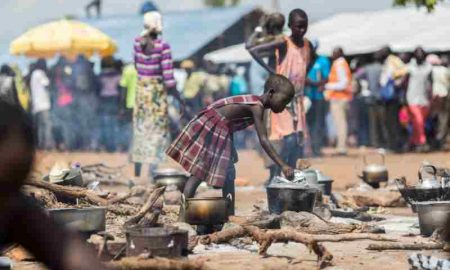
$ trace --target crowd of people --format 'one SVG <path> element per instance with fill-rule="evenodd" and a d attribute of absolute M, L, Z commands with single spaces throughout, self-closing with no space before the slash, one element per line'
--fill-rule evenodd
<path fill-rule="evenodd" d="M 33 117 L 37 138 L 37 145 L 39 149 L 68 151 L 79 150 L 97 150 L 116 151 L 128 149 L 131 136 L 131 116 L 134 105 L 133 94 L 134 83 L 130 81 L 133 76 L 133 65 L 123 67 L 122 62 L 109 57 L 102 59 L 101 64 L 101 70 L 98 74 L 94 73 L 93 64 L 81 55 L 72 61 L 63 57 L 59 58 L 55 65 L 49 68 L 45 59 L 40 59 L 30 65 L 27 76 L 23 76 L 18 68 L 14 70 L 7 65 L 2 65 L 0 79 L 0 94 L 2 99 L 12 104 L 19 105 Z"/>
<path fill-rule="evenodd" d="M 161 57 L 170 63 L 162 73 L 170 75 L 170 81 L 162 85 L 176 99 L 156 97 L 161 100 L 167 100 L 168 114 L 162 125 L 168 125 L 168 133 L 164 127 L 160 133 L 167 133 L 168 138 L 176 136 L 184 124 L 203 108 L 214 101 L 224 97 L 247 94 L 261 94 L 264 81 L 270 73 L 285 73 L 290 69 L 306 76 L 291 76 L 291 81 L 298 80 L 296 89 L 301 90 L 302 101 L 295 105 L 300 116 L 290 129 L 279 125 L 291 121 L 288 112 L 269 116 L 267 124 L 274 132 L 270 132 L 270 140 L 281 151 L 283 138 L 291 135 L 293 142 L 300 138 L 302 143 L 290 144 L 292 152 L 300 153 L 295 160 L 304 155 L 317 157 L 322 155 L 322 148 L 326 146 L 336 146 L 336 154 L 346 155 L 348 146 L 361 146 L 387 149 L 396 152 L 438 150 L 444 148 L 449 128 L 450 82 L 449 58 L 445 55 L 428 54 L 420 47 L 411 53 L 394 54 L 388 46 L 370 55 L 346 57 L 342 48 L 336 48 L 330 58 L 315 53 L 320 45 L 317 41 L 307 41 L 305 47 L 300 47 L 283 34 L 285 20 L 283 14 L 275 13 L 267 16 L 248 40 L 247 47 L 256 60 L 249 65 L 217 65 L 211 62 L 197 63 L 189 59 L 183 61 L 175 69 L 170 54 L 170 46 L 159 38 L 162 28 L 150 35 L 154 46 L 168 46 L 169 55 Z M 3 64 L 0 70 L 0 96 L 7 102 L 20 105 L 33 116 L 37 137 L 37 144 L 40 149 L 52 150 L 127 151 L 134 140 L 136 160 L 147 161 L 137 153 L 151 147 L 148 141 L 153 141 L 154 148 L 167 146 L 170 140 L 152 140 L 145 132 L 140 136 L 143 140 L 137 138 L 143 126 L 155 133 L 155 126 L 144 123 L 158 111 L 144 103 L 153 97 L 140 94 L 154 93 L 153 88 L 147 91 L 139 91 L 145 82 L 141 79 L 146 74 L 146 56 L 135 54 L 136 63 L 125 64 L 111 57 L 102 58 L 100 72 L 94 73 L 94 64 L 81 55 L 73 60 L 61 57 L 50 69 L 42 58 L 31 64 L 27 74 L 23 75 L 20 69 Z M 256 134 L 248 129 L 234 135 L 237 148 L 254 147 L 256 139 Z M 285 51 L 283 63 L 278 63 L 268 54 L 260 57 L 263 51 Z M 155 17 L 146 20 L 148 25 L 154 23 Z M 133 111 L 140 120 L 133 122 Z M 149 88 L 155 81 L 148 81 L 145 85 Z M 182 116 L 177 110 L 184 104 Z M 292 150 L 294 145 L 301 145 L 301 149 Z M 306 66 L 297 64 L 308 63 L 307 70 L 300 70 Z M 136 43 L 135 48 L 141 48 L 141 44 Z M 159 87 L 160 81 L 152 87 Z"/>

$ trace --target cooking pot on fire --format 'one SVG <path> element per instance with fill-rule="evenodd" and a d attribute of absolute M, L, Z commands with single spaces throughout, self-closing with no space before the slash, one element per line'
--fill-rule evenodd
<path fill-rule="evenodd" d="M 360 177 L 363 181 L 375 188 L 379 188 L 379 183 L 382 182 L 387 182 L 388 180 L 388 171 L 385 165 L 385 157 L 384 155 L 380 153 L 379 156 L 381 157 L 381 161 L 383 161 L 379 164 L 375 163 L 368 164 L 366 155 L 364 155 L 363 160 L 365 166 L 362 173 L 364 173 Z"/>
<path fill-rule="evenodd" d="M 188 175 L 186 173 L 176 169 L 170 168 L 165 168 L 167 169 L 162 169 L 154 171 L 154 179 L 156 186 L 160 187 L 163 186 L 168 186 L 173 185 L 177 186 L 178 190 L 182 192 L 183 192 L 185 184 L 188 179 Z"/>
<path fill-rule="evenodd" d="M 228 194 L 226 198 L 220 197 L 198 198 L 192 198 L 186 199 L 184 195 L 182 195 L 182 204 L 181 206 L 184 211 L 184 216 L 185 222 L 194 225 L 214 225 L 223 224 L 228 221 L 229 213 L 229 209 L 232 203 L 232 195 Z"/>
<path fill-rule="evenodd" d="M 441 184 L 436 177 L 437 171 L 436 167 L 432 165 L 424 165 L 419 169 L 418 176 L 419 179 L 416 188 L 429 189 L 441 188 Z M 431 169 L 431 173 L 427 172 L 430 176 L 426 178 L 423 177 L 423 173 L 426 168 L 427 170 L 427 168 Z"/>

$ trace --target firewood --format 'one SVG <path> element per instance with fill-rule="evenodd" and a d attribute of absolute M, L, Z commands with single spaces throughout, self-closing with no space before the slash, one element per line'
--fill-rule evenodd
<path fill-rule="evenodd" d="M 398 239 L 377 234 L 363 233 L 347 233 L 349 234 L 329 235 L 314 235 L 313 238 L 318 242 L 340 242 L 349 241 L 366 240 L 379 241 L 396 242 L 399 240 Z"/>
<path fill-rule="evenodd" d="M 133 216 L 125 222 L 125 225 L 128 226 L 137 224 L 152 208 L 158 200 L 163 194 L 166 188 L 165 186 L 153 190 L 149 196 L 146 202 L 138 212 L 138 213 Z"/>
<path fill-rule="evenodd" d="M 390 250 L 439 250 L 444 249 L 444 244 L 440 243 L 437 243 L 429 242 L 427 243 L 383 243 L 371 244 L 366 248 L 369 250 L 375 250 L 379 251 Z"/>
<path fill-rule="evenodd" d="M 138 196 L 142 196 L 146 192 L 146 188 L 141 186 L 133 186 L 135 187 L 131 188 L 129 192 L 121 196 L 117 196 L 113 198 L 108 200 L 109 205 L 110 204 L 114 204 L 117 203 L 122 202 L 132 197 Z"/>
<path fill-rule="evenodd" d="M 101 205 L 104 206 L 108 204 L 107 200 L 102 198 L 92 191 L 88 190 L 84 188 L 76 187 L 63 186 L 47 182 L 40 180 L 29 180 L 24 184 L 48 190 L 58 195 L 66 196 L 72 198 L 80 199 L 84 199 L 90 203 L 97 205 Z"/>
<path fill-rule="evenodd" d="M 128 257 L 120 260 L 121 261 L 107 263 L 106 265 L 113 270 L 197 270 L 206 269 L 204 265 L 206 260 L 202 258 L 191 260 L 177 260 L 165 258 L 144 259 L 133 257 Z"/>
<path fill-rule="evenodd" d="M 241 226 L 237 225 L 230 229 L 204 236 L 196 237 L 200 243 L 205 244 L 216 243 L 216 244 L 228 242 L 233 239 L 245 236 L 249 236 L 260 245 L 259 254 L 266 255 L 268 249 L 273 242 L 286 242 L 291 241 L 303 244 L 310 248 L 318 257 L 320 267 L 329 265 L 333 257 L 333 255 L 322 245 L 317 242 L 311 235 L 291 230 L 284 229 L 276 230 L 262 230 L 255 226 Z M 195 238 L 191 240 L 190 244 L 195 243 Z"/>
<path fill-rule="evenodd" d="M 49 191 L 49 190 L 32 186 L 26 185 L 24 185 L 21 190 L 25 196 L 35 199 L 38 202 L 41 207 L 48 208 L 54 208 L 58 203 L 57 199 L 53 192 Z"/>

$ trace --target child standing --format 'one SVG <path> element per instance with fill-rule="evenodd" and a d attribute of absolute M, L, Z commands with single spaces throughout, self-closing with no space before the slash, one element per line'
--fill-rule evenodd
<path fill-rule="evenodd" d="M 230 214 L 234 214 L 234 183 L 235 173 L 234 164 L 237 160 L 237 154 L 232 141 L 232 133 L 254 124 L 262 147 L 273 161 L 281 167 L 284 174 L 291 179 L 293 175 L 293 169 L 284 162 L 269 142 L 263 119 L 265 109 L 278 113 L 283 111 L 294 96 L 294 87 L 288 79 L 280 75 L 271 75 L 265 83 L 264 94 L 260 96 L 252 95 L 235 96 L 219 100 L 209 106 L 190 121 L 178 137 L 166 151 L 167 155 L 174 159 L 186 170 L 192 174 L 187 182 L 184 191 L 186 198 L 193 197 L 200 183 L 205 180 L 210 186 L 222 188 L 224 198 L 228 194 L 232 194 L 233 202 Z"/>

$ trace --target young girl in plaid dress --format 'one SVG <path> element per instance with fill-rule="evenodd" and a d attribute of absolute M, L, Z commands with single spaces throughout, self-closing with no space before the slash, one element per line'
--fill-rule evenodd
<path fill-rule="evenodd" d="M 237 160 L 237 155 L 233 145 L 232 138 L 233 132 L 244 129 L 254 123 L 261 144 L 263 148 L 274 162 L 281 167 L 285 175 L 290 179 L 293 175 L 293 168 L 289 167 L 280 157 L 269 142 L 263 119 L 265 110 L 270 110 L 276 113 L 282 112 L 294 96 L 294 87 L 288 79 L 281 75 L 270 75 L 265 84 L 264 94 L 260 96 L 250 95 L 234 96 L 219 100 L 209 106 L 192 119 L 167 150 L 166 154 L 179 163 L 187 171 L 192 174 L 187 182 L 184 191 L 185 198 L 193 197 L 199 184 L 203 181 L 214 187 L 222 188 L 224 197 L 230 193 L 234 201 L 234 183 L 235 173 L 234 164 Z M 234 203 L 230 210 L 234 213 Z"/>

